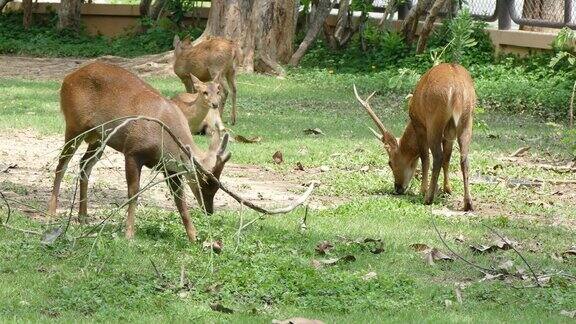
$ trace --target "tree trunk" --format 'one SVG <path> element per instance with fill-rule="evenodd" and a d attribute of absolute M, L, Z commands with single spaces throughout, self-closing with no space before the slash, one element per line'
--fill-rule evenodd
<path fill-rule="evenodd" d="M 12 0 L 0 0 L 0 14 L 4 8 L 9 2 L 14 1 Z"/>
<path fill-rule="evenodd" d="M 292 66 L 297 66 L 304 55 L 316 39 L 322 27 L 334 4 L 331 0 L 319 0 L 317 5 L 314 9 L 310 11 L 310 20 L 309 27 L 307 31 L 304 39 L 296 51 L 292 56 L 288 64 Z"/>
<path fill-rule="evenodd" d="M 419 0 L 416 6 L 412 7 L 408 15 L 404 21 L 401 32 L 404 37 L 405 41 L 408 45 L 411 45 L 415 39 L 419 22 L 419 19 L 432 4 L 433 0 Z"/>
<path fill-rule="evenodd" d="M 30 28 L 32 21 L 32 0 L 24 0 L 22 1 L 23 13 L 23 25 L 26 30 Z"/>
<path fill-rule="evenodd" d="M 422 29 L 419 35 L 419 39 L 417 45 L 416 53 L 421 54 L 425 50 L 427 43 L 428 38 L 433 28 L 434 24 L 441 9 L 445 7 L 449 0 L 436 0 L 433 5 L 429 12 L 428 16 L 427 16 Z"/>
<path fill-rule="evenodd" d="M 149 11 L 149 16 L 153 21 L 157 21 L 161 14 L 164 7 L 166 3 L 166 0 L 156 0 Z"/>
<path fill-rule="evenodd" d="M 152 2 L 152 0 L 141 0 L 139 6 L 139 13 L 141 18 L 144 18 L 149 16 L 150 9 Z"/>
<path fill-rule="evenodd" d="M 379 23 L 379 27 L 383 27 L 384 29 L 389 30 L 391 29 L 390 23 L 394 15 L 394 14 L 398 9 L 398 0 L 390 0 L 385 8 L 385 10 L 381 19 Z"/>
<path fill-rule="evenodd" d="M 562 22 L 564 18 L 564 0 L 525 0 L 523 6 L 522 17 L 527 18 L 544 20 L 558 22 Z M 521 25 L 519 29 L 529 31 L 557 31 L 557 29 L 550 28 Z"/>
<path fill-rule="evenodd" d="M 58 20 L 57 29 L 60 30 L 68 29 L 76 31 L 79 31 L 80 27 L 81 14 L 81 10 L 82 0 L 61 0 L 58 11 Z"/>
<path fill-rule="evenodd" d="M 288 62 L 293 53 L 293 45 L 295 29 L 295 21 L 296 9 L 295 0 L 212 0 L 208 21 L 202 36 L 195 40 L 193 44 L 197 44 L 207 37 L 212 36 L 220 36 L 235 40 L 238 44 L 242 51 L 243 57 L 241 61 L 243 69 L 248 72 L 259 72 L 283 75 L 284 71 L 280 64 L 284 64 Z"/>

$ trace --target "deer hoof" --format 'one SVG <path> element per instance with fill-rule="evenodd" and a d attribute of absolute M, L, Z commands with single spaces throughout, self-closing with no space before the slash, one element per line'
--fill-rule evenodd
<path fill-rule="evenodd" d="M 471 201 L 465 201 L 464 204 L 464 211 L 473 211 L 473 206 Z"/>

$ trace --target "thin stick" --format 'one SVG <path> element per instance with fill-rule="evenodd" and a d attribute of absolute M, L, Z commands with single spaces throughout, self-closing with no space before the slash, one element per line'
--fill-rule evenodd
<path fill-rule="evenodd" d="M 460 255 L 456 253 L 453 249 L 451 249 L 442 236 L 435 222 L 435 220 L 433 216 L 432 219 L 432 223 L 435 230 L 438 236 L 445 247 L 455 256 L 466 263 L 480 270 L 484 273 L 496 274 L 496 270 L 486 268 L 478 265 L 466 259 Z"/>
<path fill-rule="evenodd" d="M 532 273 L 535 284 L 539 287 L 541 287 L 538 277 L 531 266 L 519 251 L 515 248 L 513 244 L 512 244 L 504 237 L 494 229 L 486 224 L 482 224 L 483 226 L 487 228 L 496 235 L 504 242 L 509 244 L 510 246 L 526 265 L 530 271 Z"/>

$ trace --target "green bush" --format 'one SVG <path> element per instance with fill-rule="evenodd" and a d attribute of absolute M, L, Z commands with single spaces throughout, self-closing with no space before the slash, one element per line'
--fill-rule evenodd
<path fill-rule="evenodd" d="M 105 55 L 113 55 L 125 57 L 133 57 L 171 50 L 173 37 L 177 33 L 182 36 L 186 34 L 196 37 L 202 32 L 198 29 L 193 29 L 178 31 L 173 24 L 168 21 L 158 25 L 141 34 L 130 33 L 124 36 L 113 38 L 102 36 L 91 36 L 84 32 L 77 34 L 66 32 L 58 32 L 55 28 L 55 14 L 42 21 L 37 21 L 29 30 L 25 30 L 22 25 L 22 15 L 17 13 L 1 14 L 0 23 L 0 53 L 9 54 L 51 57 L 95 57 Z"/>

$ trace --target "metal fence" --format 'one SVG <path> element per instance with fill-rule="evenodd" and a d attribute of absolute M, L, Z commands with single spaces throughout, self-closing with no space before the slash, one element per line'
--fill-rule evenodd
<path fill-rule="evenodd" d="M 511 29 L 513 23 L 524 27 L 538 27 L 559 28 L 568 27 L 572 29 L 576 29 L 576 17 L 575 4 L 576 0 L 469 0 L 464 2 L 463 6 L 469 8 L 473 16 L 477 19 L 489 22 L 498 22 L 498 29 Z M 409 9 L 416 4 L 418 0 L 405 0 L 403 5 L 399 7 L 398 19 L 404 19 Z M 392 0 L 375 0 L 372 2 L 373 8 L 373 12 L 379 13 L 383 12 L 388 4 Z"/>

